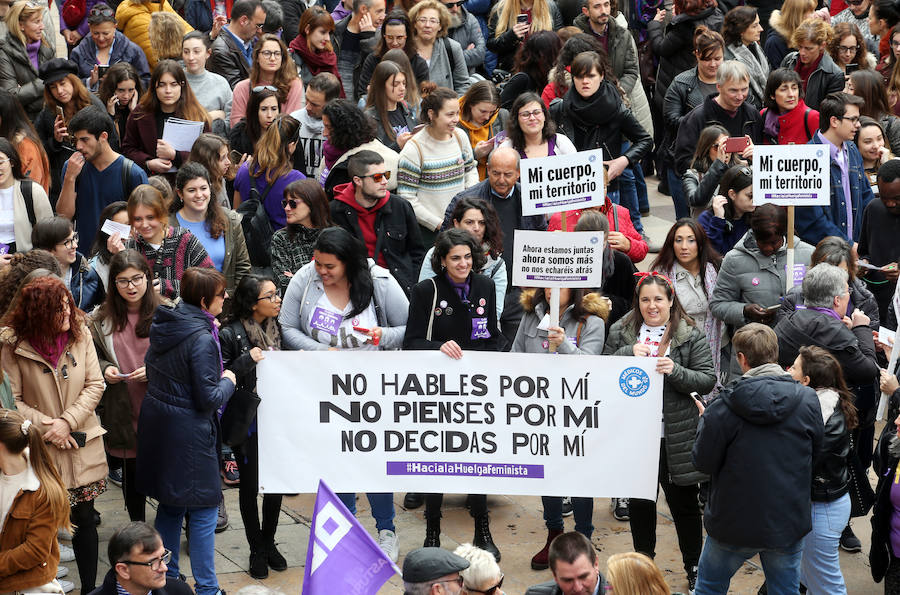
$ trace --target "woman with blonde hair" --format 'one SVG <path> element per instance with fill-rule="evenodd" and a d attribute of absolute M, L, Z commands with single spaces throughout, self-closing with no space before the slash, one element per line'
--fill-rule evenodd
<path fill-rule="evenodd" d="M 540 31 L 558 31 L 564 25 L 561 13 L 554 0 L 502 0 L 494 5 L 490 12 L 488 24 L 487 49 L 497 55 L 497 68 L 512 72 L 516 53 L 521 45 L 530 34 Z M 527 15 L 527 20 L 519 21 L 519 15 Z"/>
<path fill-rule="evenodd" d="M 297 73 L 297 67 L 289 57 L 287 47 L 281 39 L 271 34 L 264 34 L 254 43 L 253 60 L 249 78 L 241 81 L 234 88 L 230 123 L 232 127 L 245 117 L 247 105 L 251 90 L 256 91 L 262 88 L 274 90 L 278 98 L 281 113 L 288 114 L 300 109 L 304 102 L 303 84 Z"/>
<path fill-rule="evenodd" d="M 149 24 L 150 45 L 154 59 L 158 62 L 163 59 L 180 60 L 182 56 L 182 39 L 187 32 L 183 30 L 181 18 L 176 13 L 158 12 L 152 15 Z"/>
<path fill-rule="evenodd" d="M 671 591 L 660 570 L 648 556 L 637 552 L 627 552 L 611 555 L 607 562 L 607 581 L 613 592 L 617 595 L 670 595 Z"/>
<path fill-rule="evenodd" d="M 788 54 L 782 62 L 782 66 L 796 71 L 800 75 L 806 106 L 818 110 L 821 100 L 830 94 L 840 92 L 844 89 L 845 83 L 844 72 L 835 63 L 826 49 L 835 33 L 829 24 L 816 17 L 810 17 L 803 21 L 795 30 L 792 37 L 792 46 L 799 49 Z"/>
<path fill-rule="evenodd" d="M 449 11 L 440 0 L 422 0 L 409 11 L 409 19 L 413 26 L 413 39 L 418 55 L 428 64 L 430 81 L 440 86 L 453 89 L 459 97 L 469 88 L 468 73 L 462 48 L 458 42 L 448 36 L 451 20 Z"/>
<path fill-rule="evenodd" d="M 31 120 L 35 118 L 43 106 L 44 83 L 39 76 L 39 67 L 55 57 L 55 52 L 44 32 L 43 14 L 46 7 L 30 2 L 16 2 L 10 6 L 5 18 L 8 32 L 0 45 L 0 87 L 15 94 Z"/>
<path fill-rule="evenodd" d="M 764 51 L 769 61 L 771 70 L 779 68 L 788 52 L 793 47 L 793 35 L 798 26 L 816 10 L 816 0 L 785 0 L 780 10 L 774 10 L 769 19 L 770 31 L 767 36 L 764 46 Z"/>
<path fill-rule="evenodd" d="M 464 543 L 456 548 L 453 553 L 469 562 L 469 567 L 459 572 L 463 580 L 462 595 L 486 594 L 495 595 L 504 595 L 502 588 L 504 575 L 492 554 L 469 543 Z"/>
<path fill-rule="evenodd" d="M 194 29 L 174 11 L 168 0 L 161 0 L 157 2 L 149 0 L 123 0 L 116 9 L 115 17 L 118 29 L 143 50 L 148 62 L 148 65 L 152 72 L 161 58 L 156 57 L 152 43 L 150 31 L 151 20 L 154 13 L 165 12 L 175 16 L 181 25 L 183 36 Z M 175 57 L 180 57 L 180 48 Z"/>

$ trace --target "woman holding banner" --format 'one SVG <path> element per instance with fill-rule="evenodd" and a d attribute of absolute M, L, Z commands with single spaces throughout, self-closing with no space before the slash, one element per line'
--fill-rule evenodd
<path fill-rule="evenodd" d="M 601 355 L 605 336 L 605 324 L 610 311 L 610 301 L 597 292 L 581 289 L 561 288 L 560 293 L 559 325 L 549 327 L 550 288 L 532 290 L 524 290 L 519 298 L 525 312 L 518 329 L 511 351 L 519 353 L 548 353 Z M 546 544 L 531 560 L 531 569 L 542 570 L 549 567 L 548 559 L 550 543 L 564 531 L 562 508 L 563 498 L 556 496 L 542 496 L 544 518 L 548 531 Z M 576 530 L 590 539 L 592 534 L 593 498 L 572 497 Z"/>
<path fill-rule="evenodd" d="M 439 271 L 431 278 L 417 284 L 413 289 L 409 305 L 409 316 L 402 348 L 408 350 L 439 350 L 449 357 L 460 360 L 468 350 L 485 351 L 499 351 L 502 345 L 497 320 L 496 297 L 493 280 L 474 271 L 482 270 L 485 258 L 484 251 L 470 233 L 462 229 L 453 228 L 440 233 L 436 240 L 431 263 L 433 271 Z M 474 545 L 493 554 L 496 560 L 500 561 L 500 552 L 494 544 L 490 533 L 486 495 L 469 495 L 470 513 L 475 519 Z M 424 547 L 440 547 L 440 523 L 443 494 L 426 494 L 425 501 L 426 534 Z"/>
<path fill-rule="evenodd" d="M 399 348 L 406 330 L 408 303 L 405 292 L 388 271 L 367 258 L 364 243 L 342 228 L 330 227 L 321 231 L 313 247 L 313 261 L 303 266 L 290 280 L 280 313 L 283 348 L 289 350 L 369 351 Z M 398 544 L 395 531 L 393 493 L 369 493 L 368 497 L 376 524 L 379 546 L 396 562 L 398 555 Z M 337 494 L 352 513 L 356 514 L 356 496 L 352 493 Z"/>
<path fill-rule="evenodd" d="M 681 307 L 672 281 L 664 275 L 655 271 L 635 274 L 639 277 L 632 311 L 613 325 L 604 350 L 605 354 L 621 356 L 657 357 L 656 371 L 664 375 L 662 432 L 658 476 L 673 516 L 690 591 L 694 590 L 702 544 L 702 526 L 700 510 L 698 506 L 699 484 L 706 477 L 694 468 L 690 457 L 699 417 L 690 392 L 705 394 L 713 390 L 716 380 L 712 358 L 706 335 L 692 323 Z M 631 498 L 630 503 L 630 520 L 634 549 L 655 558 L 656 534 L 656 501 Z"/>

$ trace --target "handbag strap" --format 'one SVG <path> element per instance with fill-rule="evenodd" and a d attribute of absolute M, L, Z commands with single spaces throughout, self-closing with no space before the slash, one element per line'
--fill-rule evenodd
<path fill-rule="evenodd" d="M 431 341 L 432 339 L 432 331 L 434 319 L 434 314 L 436 306 L 437 291 L 436 284 L 433 277 L 431 280 L 433 287 L 434 291 L 433 296 L 433 301 L 430 313 L 429 323 L 427 329 L 426 340 Z"/>

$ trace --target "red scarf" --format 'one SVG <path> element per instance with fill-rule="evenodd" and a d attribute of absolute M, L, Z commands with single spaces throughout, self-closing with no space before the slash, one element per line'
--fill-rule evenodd
<path fill-rule="evenodd" d="M 815 71 L 822 59 L 823 54 L 819 54 L 821 55 L 812 63 L 808 65 L 804 65 L 800 60 L 798 55 L 797 63 L 794 70 L 798 73 L 802 80 L 803 91 L 806 90 L 808 81 L 812 73 Z"/>
<path fill-rule="evenodd" d="M 31 340 L 30 342 L 37 353 L 45 359 L 55 369 L 59 359 L 64 353 L 70 338 L 70 333 L 67 331 L 56 336 L 55 338 L 48 341 L 36 338 Z"/>
<path fill-rule="evenodd" d="M 337 67 L 337 54 L 333 51 L 310 51 L 306 38 L 303 34 L 299 34 L 290 42 L 290 49 L 300 55 L 303 62 L 314 76 L 322 72 L 329 72 L 340 78 Z"/>

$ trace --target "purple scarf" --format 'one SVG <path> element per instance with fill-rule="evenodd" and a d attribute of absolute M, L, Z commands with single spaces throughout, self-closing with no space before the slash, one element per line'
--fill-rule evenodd
<path fill-rule="evenodd" d="M 211 331 L 213 337 L 219 352 L 220 366 L 220 372 L 224 371 L 222 359 L 218 325 L 215 324 L 216 318 L 212 314 L 205 310 L 202 310 L 203 314 L 207 317 L 210 323 Z"/>
<path fill-rule="evenodd" d="M 470 290 L 470 276 L 462 283 L 456 283 L 450 278 L 449 274 L 445 273 L 446 279 L 456 292 L 458 296 L 463 303 L 469 303 L 468 297 Z"/>
<path fill-rule="evenodd" d="M 39 68 L 39 52 L 42 40 L 37 40 L 37 41 L 26 44 L 26 50 L 29 57 L 31 63 L 36 70 L 40 69 Z"/>
<path fill-rule="evenodd" d="M 46 360 L 55 369 L 61 356 L 64 352 L 70 338 L 70 332 L 66 331 L 57 335 L 57 337 L 47 342 L 36 338 L 30 341 L 32 346 L 38 354 Z"/>

